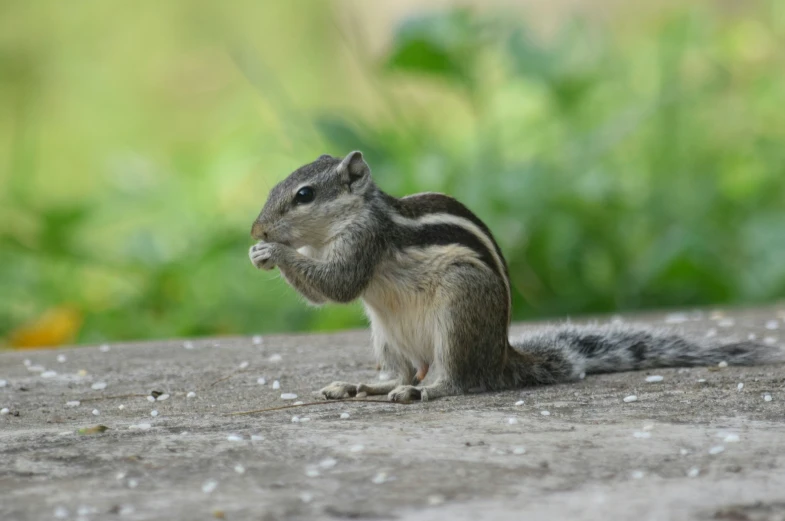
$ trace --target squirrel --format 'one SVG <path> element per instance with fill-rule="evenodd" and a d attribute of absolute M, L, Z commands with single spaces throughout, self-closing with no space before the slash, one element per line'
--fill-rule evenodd
<path fill-rule="evenodd" d="M 666 367 L 709 365 L 725 361 L 729 364 L 750 365 L 780 360 L 772 346 L 750 341 L 723 341 L 710 338 L 690 338 L 665 329 L 625 325 L 565 325 L 549 327 L 527 334 L 511 343 L 509 335 L 511 316 L 511 291 L 507 263 L 489 228 L 468 208 L 450 196 L 427 192 L 396 199 L 382 191 L 375 183 L 362 153 L 355 151 L 340 159 L 326 154 L 294 171 L 271 190 L 270 195 L 252 226 L 251 236 L 258 242 L 249 249 L 250 261 L 259 269 L 270 270 L 277 266 L 285 280 L 310 303 L 317 305 L 327 302 L 348 303 L 360 298 L 371 324 L 372 344 L 380 366 L 396 375 L 391 380 L 365 384 L 334 382 L 318 391 L 326 399 L 386 394 L 391 401 L 427 400 L 477 391 L 495 391 L 578 380 L 587 374 Z M 433 383 L 421 385 L 430 368 L 436 373 Z"/>

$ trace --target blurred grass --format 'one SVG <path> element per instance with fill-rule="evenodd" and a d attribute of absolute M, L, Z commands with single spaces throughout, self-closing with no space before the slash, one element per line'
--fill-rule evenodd
<path fill-rule="evenodd" d="M 765 302 L 785 296 L 785 17 L 785 4 L 777 0 L 730 4 L 718 2 L 669 7 L 645 19 L 628 16 L 603 22 L 569 19 L 547 37 L 532 30 L 538 23 L 518 12 L 451 10 L 421 12 L 400 22 L 383 50 L 374 52 L 361 14 L 349 2 L 120 2 L 0 2 L 0 337 L 17 346 L 180 336 L 345 328 L 364 324 L 359 306 L 308 309 L 276 276 L 255 271 L 246 258 L 250 225 L 271 186 L 293 169 L 325 152 L 340 155 L 357 148 L 365 151 L 380 186 L 396 196 L 426 190 L 446 191 L 464 201 L 492 227 L 511 265 L 515 319 L 672 306 Z"/>

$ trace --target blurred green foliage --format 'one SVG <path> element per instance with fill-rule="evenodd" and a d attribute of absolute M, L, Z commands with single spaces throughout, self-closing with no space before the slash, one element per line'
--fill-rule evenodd
<path fill-rule="evenodd" d="M 433 189 L 457 196 L 490 225 L 510 262 L 515 319 L 672 306 L 763 302 L 785 295 L 785 2 L 770 0 L 743 4 L 705 3 L 666 8 L 649 17 L 619 17 L 603 23 L 566 19 L 552 35 L 535 32 L 536 22 L 517 12 L 455 10 L 419 13 L 398 23 L 383 51 L 370 52 L 368 28 L 349 2 L 78 2 L 0 2 L 0 337 L 60 306 L 76 308 L 83 317 L 78 342 L 142 338 L 345 328 L 364 324 L 359 306 L 309 308 L 276 276 L 254 270 L 247 260 L 250 225 L 272 185 L 319 154 L 364 150 L 379 184 L 395 196 Z"/>

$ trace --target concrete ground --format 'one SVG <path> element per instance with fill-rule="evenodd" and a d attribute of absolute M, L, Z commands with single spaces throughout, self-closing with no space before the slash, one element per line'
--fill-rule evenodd
<path fill-rule="evenodd" d="M 579 383 L 458 397 L 408 405 L 384 403 L 330 403 L 241 416 L 228 413 L 312 401 L 311 392 L 334 380 L 365 381 L 377 378 L 365 331 L 334 335 L 298 335 L 166 342 L 0 353 L 0 407 L 9 409 L 0 418 L 0 519 L 5 521 L 60 519 L 198 520 L 359 519 L 456 520 L 490 519 L 785 520 L 785 370 L 784 366 L 672 369 L 588 377 Z M 785 340 L 785 306 L 757 310 L 642 316 L 642 320 L 694 332 L 744 338 L 751 334 L 781 346 Z M 77 430 L 101 425 L 107 431 L 81 434 Z M 169 396 L 148 402 L 152 391 Z M 282 400 L 282 393 L 297 393 L 298 399 Z M 646 382 L 646 376 L 662 376 L 662 382 Z"/>

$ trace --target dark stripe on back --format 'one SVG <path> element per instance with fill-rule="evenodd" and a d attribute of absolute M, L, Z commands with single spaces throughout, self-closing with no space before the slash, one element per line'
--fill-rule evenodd
<path fill-rule="evenodd" d="M 491 241 L 502 264 L 505 276 L 509 279 L 509 275 L 506 260 L 488 227 L 473 213 L 465 206 L 454 198 L 441 194 L 430 193 L 416 194 L 399 200 L 382 192 L 385 202 L 402 216 L 407 218 L 414 219 L 430 214 L 448 214 L 467 219 L 478 227 Z M 497 269 L 493 263 L 492 267 L 495 273 Z M 483 249 L 487 251 L 484 245 Z"/>
<path fill-rule="evenodd" d="M 454 244 L 466 247 L 475 252 L 483 263 L 487 265 L 493 272 L 503 280 L 502 274 L 499 274 L 497 265 L 492 254 L 481 240 L 474 234 L 459 225 L 447 224 L 426 224 L 415 227 L 402 229 L 395 241 L 399 248 L 415 247 L 444 246 Z"/>

